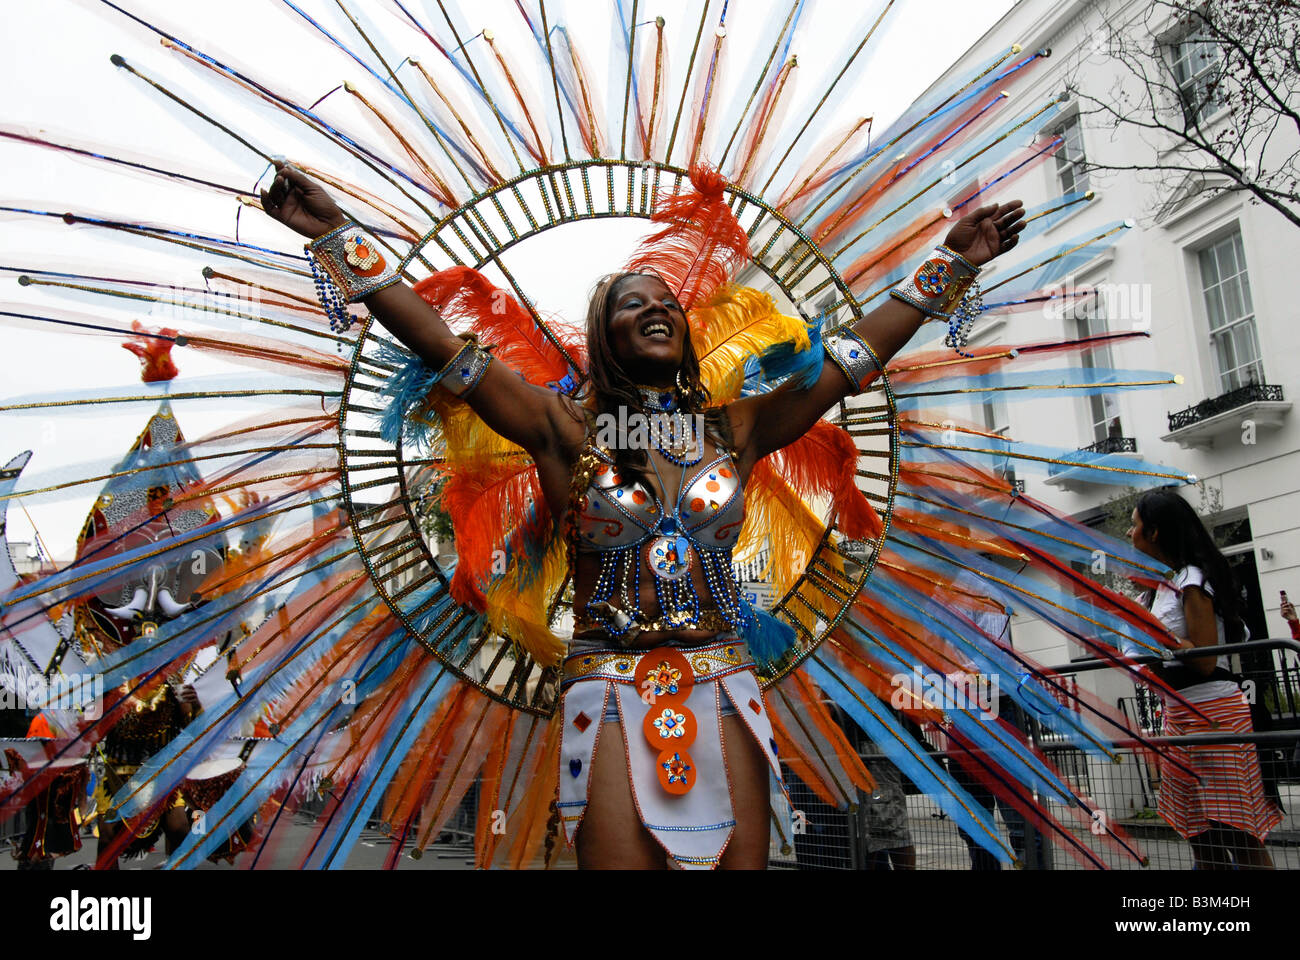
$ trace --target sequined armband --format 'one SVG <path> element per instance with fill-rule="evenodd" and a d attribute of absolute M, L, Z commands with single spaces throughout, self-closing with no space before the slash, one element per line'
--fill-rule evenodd
<path fill-rule="evenodd" d="M 850 328 L 844 327 L 824 336 L 823 343 L 826 358 L 835 364 L 848 380 L 855 393 L 862 389 L 867 378 L 872 376 L 880 370 L 879 360 L 869 346 Z"/>
<path fill-rule="evenodd" d="M 434 382 L 452 395 L 464 399 L 475 389 L 485 374 L 491 362 L 491 355 L 479 345 L 475 336 L 471 334 L 466 336 L 466 343 L 437 374 Z"/>
<path fill-rule="evenodd" d="M 359 224 L 348 222 L 312 241 L 308 246 L 313 257 L 335 285 L 348 303 L 356 302 L 398 281 L 399 277 L 387 264 L 374 237 Z"/>
<path fill-rule="evenodd" d="M 389 265 L 381 253 L 376 238 L 356 223 L 348 222 L 315 239 L 306 247 L 317 288 L 318 297 L 331 321 L 331 328 L 338 332 L 346 331 L 353 320 L 343 308 L 345 304 L 354 303 L 400 281 L 400 276 Z"/>
<path fill-rule="evenodd" d="M 891 290 L 891 295 L 915 307 L 931 318 L 948 319 L 952 314 L 981 270 L 965 258 L 945 246 L 938 246 L 913 274 Z"/>

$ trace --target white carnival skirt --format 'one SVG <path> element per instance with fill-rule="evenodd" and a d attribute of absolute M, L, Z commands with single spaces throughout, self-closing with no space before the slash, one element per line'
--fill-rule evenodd
<path fill-rule="evenodd" d="M 590 649 L 571 654 L 564 663 L 563 727 L 557 804 L 567 844 L 573 845 L 590 797 L 590 772 L 600 736 L 622 735 L 633 799 L 641 822 L 680 867 L 710 869 L 717 865 L 736 825 L 729 775 L 722 737 L 723 696 L 727 696 L 766 757 L 778 782 L 785 789 L 766 707 L 745 643 L 725 638 L 706 646 L 684 649 L 661 647 L 648 650 Z M 605 723 L 615 704 L 619 725 Z"/>

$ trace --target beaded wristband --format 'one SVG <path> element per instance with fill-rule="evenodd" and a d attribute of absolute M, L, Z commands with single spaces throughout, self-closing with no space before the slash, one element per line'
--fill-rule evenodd
<path fill-rule="evenodd" d="M 347 330 L 353 320 L 344 309 L 344 304 L 356 302 L 400 281 L 399 275 L 390 268 L 380 252 L 375 238 L 361 226 L 349 221 L 310 242 L 306 247 L 317 288 L 318 297 L 331 321 L 331 328 L 339 332 Z"/>
<path fill-rule="evenodd" d="M 866 379 L 881 370 L 879 360 L 869 346 L 850 327 L 843 327 L 823 337 L 823 345 L 826 357 L 834 363 L 847 379 L 855 393 L 861 390 Z"/>
<path fill-rule="evenodd" d="M 917 308 L 929 317 L 945 319 L 951 316 L 980 271 L 975 265 L 951 249 L 941 245 L 930 254 L 914 274 L 891 290 L 891 295 Z"/>
<path fill-rule="evenodd" d="M 944 343 L 960 355 L 972 359 L 974 355 L 965 351 L 973 322 L 986 308 L 978 281 L 976 279 L 948 320 L 948 333 L 945 337 Z"/>
<path fill-rule="evenodd" d="M 434 382 L 452 395 L 464 399 L 475 389 L 485 374 L 492 359 L 489 353 L 478 344 L 477 339 L 473 334 L 465 335 L 466 343 L 444 366 L 436 375 Z"/>

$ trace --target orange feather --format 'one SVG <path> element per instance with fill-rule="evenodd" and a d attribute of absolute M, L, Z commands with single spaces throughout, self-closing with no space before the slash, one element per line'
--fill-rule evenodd
<path fill-rule="evenodd" d="M 531 383 L 541 385 L 558 382 L 568 374 L 569 368 L 561 352 L 544 334 L 530 312 L 505 290 L 494 286 L 477 270 L 461 266 L 437 272 L 416 284 L 414 290 L 449 321 L 467 321 L 469 328 L 478 335 L 482 343 L 493 348 L 495 356 Z"/>
<path fill-rule="evenodd" d="M 451 519 L 456 535 L 458 563 L 449 588 L 454 599 L 481 611 L 487 608 L 484 587 L 492 575 L 493 551 L 503 548 L 507 542 L 520 545 L 526 541 L 537 542 L 551 527 L 550 514 L 543 499 L 535 463 L 523 455 L 459 464 L 450 473 L 441 494 L 441 505 Z"/>
<path fill-rule="evenodd" d="M 772 455 L 775 472 L 803 497 L 825 496 L 830 498 L 836 512 L 837 526 L 850 539 L 877 539 L 883 530 L 882 521 L 856 483 L 857 448 L 851 436 L 843 429 L 824 420 L 818 420 L 811 429 L 798 440 Z"/>
<path fill-rule="evenodd" d="M 666 281 L 685 310 L 705 301 L 723 284 L 729 281 L 736 270 L 750 255 L 747 237 L 728 205 L 725 197 L 726 179 L 717 171 L 702 164 L 691 169 L 691 192 L 660 196 L 651 220 L 666 226 L 643 242 L 627 265 L 629 271 L 653 271 Z"/>

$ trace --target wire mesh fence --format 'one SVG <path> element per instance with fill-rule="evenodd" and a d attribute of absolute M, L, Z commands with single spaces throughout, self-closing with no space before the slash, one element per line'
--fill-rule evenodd
<path fill-rule="evenodd" d="M 772 844 L 770 865 L 775 868 L 832 870 L 881 869 L 996 870 L 1006 867 L 960 828 L 928 795 L 907 792 L 900 807 L 906 831 L 902 841 L 884 846 L 891 838 L 872 835 L 872 821 L 880 805 L 895 802 L 855 791 L 855 807 L 840 810 L 822 803 L 791 773 L 792 799 L 804 815 L 797 819 L 789 850 L 777 841 Z M 1061 817 L 1065 835 L 1055 832 L 1050 835 L 1032 825 L 1006 805 L 995 802 L 990 805 L 999 840 L 1012 850 L 1023 869 L 1066 870 L 1089 868 L 1175 870 L 1194 868 L 1193 847 L 1149 806 L 1107 824 L 1121 840 L 1096 831 L 1097 821 L 1090 817 Z M 1137 768 L 1137 751 L 1118 751 L 1119 762 L 1111 765 L 1121 774 L 1094 777 L 1094 792 L 1087 797 L 1100 810 L 1125 805 L 1131 795 L 1132 771 Z M 1282 824 L 1270 833 L 1263 847 L 1276 869 L 1300 869 L 1300 822 L 1288 811 Z M 1286 810 L 1293 812 L 1300 801 L 1300 786 L 1283 783 L 1282 798 Z M 1239 853 L 1230 840 L 1224 844 L 1229 855 Z"/>

